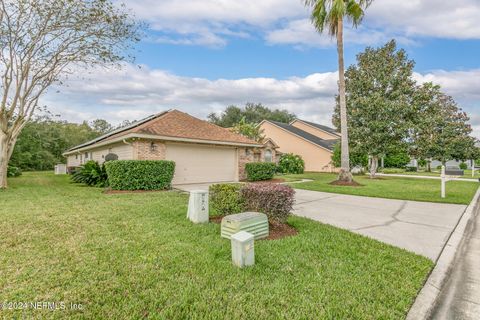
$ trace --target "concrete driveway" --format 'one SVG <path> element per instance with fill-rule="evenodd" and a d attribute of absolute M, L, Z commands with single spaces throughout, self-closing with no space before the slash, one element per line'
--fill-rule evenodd
<path fill-rule="evenodd" d="M 298 215 L 355 232 L 404 249 L 411 251 L 429 258 L 435 261 L 467 206 L 463 205 L 445 204 L 387 199 L 336 194 L 296 189 L 296 204 L 293 212 Z"/>

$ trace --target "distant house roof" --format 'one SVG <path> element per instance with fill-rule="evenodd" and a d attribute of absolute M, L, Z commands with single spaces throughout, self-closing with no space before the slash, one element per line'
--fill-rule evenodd
<path fill-rule="evenodd" d="M 335 135 L 338 136 L 340 135 L 338 131 L 336 129 L 323 125 L 300 119 L 295 119 L 297 120 L 319 129 Z M 291 122 L 293 123 L 295 120 Z"/>
<path fill-rule="evenodd" d="M 259 146 L 259 143 L 211 123 L 194 117 L 174 109 L 154 115 L 150 116 L 125 127 L 118 129 L 87 142 L 69 149 L 66 153 L 70 153 L 76 150 L 96 145 L 100 143 L 104 144 L 118 139 L 124 137 L 143 137 L 156 138 L 167 140 L 171 139 L 176 141 L 180 140 L 197 141 L 237 145 L 246 145 Z"/>
<path fill-rule="evenodd" d="M 268 121 L 283 129 L 303 138 L 309 141 L 326 149 L 333 151 L 334 145 L 340 140 L 338 139 L 323 139 L 307 132 L 289 124 L 273 121 Z"/>

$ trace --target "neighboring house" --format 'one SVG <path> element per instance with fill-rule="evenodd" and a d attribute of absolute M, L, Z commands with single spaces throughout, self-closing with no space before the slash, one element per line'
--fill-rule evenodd
<path fill-rule="evenodd" d="M 245 179 L 245 164 L 254 161 L 275 161 L 277 146 L 268 140 L 263 143 L 256 142 L 229 130 L 199 119 L 177 110 L 171 110 L 148 117 L 131 125 L 113 131 L 100 137 L 70 149 L 63 154 L 67 157 L 67 168 L 78 167 L 90 159 L 103 163 L 106 157 L 122 160 L 173 160 L 176 164 L 174 179 L 172 183 L 177 184 L 237 181 Z"/>
<path fill-rule="evenodd" d="M 277 153 L 293 153 L 301 156 L 305 162 L 305 171 L 322 172 L 333 172 L 337 171 L 331 160 L 334 146 L 340 140 L 340 134 L 335 130 L 326 126 L 298 119 L 297 119 L 288 124 L 266 120 L 262 121 L 259 125 L 262 130 L 265 137 L 270 140 L 278 146 Z"/>

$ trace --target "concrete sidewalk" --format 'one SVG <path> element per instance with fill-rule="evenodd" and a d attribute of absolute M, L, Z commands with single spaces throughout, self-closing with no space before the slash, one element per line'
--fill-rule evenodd
<path fill-rule="evenodd" d="M 473 217 L 467 224 L 464 235 L 459 247 L 453 263 L 452 270 L 447 281 L 442 287 L 434 308 L 432 313 L 429 319 L 450 319 L 475 320 L 480 318 L 480 216 L 480 208 L 477 203 Z"/>
<path fill-rule="evenodd" d="M 295 214 L 355 232 L 408 250 L 427 257 L 435 261 L 467 206 L 461 205 L 396 200 L 337 194 L 296 189 L 296 204 L 293 209 Z"/>

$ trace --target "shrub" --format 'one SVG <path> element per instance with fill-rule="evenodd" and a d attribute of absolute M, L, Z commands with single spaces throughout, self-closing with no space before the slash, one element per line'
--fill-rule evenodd
<path fill-rule="evenodd" d="M 7 166 L 7 177 L 17 177 L 22 175 L 22 172 L 20 168 L 12 166 Z"/>
<path fill-rule="evenodd" d="M 290 153 L 285 153 L 287 154 L 282 154 L 279 160 L 278 166 L 278 170 L 280 173 L 289 174 L 300 174 L 304 173 L 304 169 L 305 165 L 304 161 L 301 156 Z"/>
<path fill-rule="evenodd" d="M 268 162 L 253 162 L 251 163 L 247 163 L 245 168 L 247 173 L 247 180 L 250 181 L 257 181 L 268 180 L 272 179 L 276 171 L 276 166 L 274 163 Z"/>
<path fill-rule="evenodd" d="M 405 171 L 408 172 L 417 172 L 417 167 L 413 166 L 406 166 Z"/>
<path fill-rule="evenodd" d="M 356 166 L 365 167 L 369 166 L 368 165 L 368 155 L 364 153 L 358 152 L 351 150 L 350 153 L 350 167 L 352 168 Z M 342 167 L 341 166 L 341 143 L 336 143 L 334 147 L 334 148 L 331 159 L 334 166 L 338 168 Z"/>
<path fill-rule="evenodd" d="M 175 169 L 175 162 L 164 160 L 116 160 L 114 161 L 106 162 L 105 164 L 109 182 L 112 189 L 117 190 L 155 190 L 170 189 Z"/>
<path fill-rule="evenodd" d="M 83 165 L 75 169 L 71 177 L 71 180 L 76 183 L 82 183 L 86 184 L 90 186 L 104 187 L 108 186 L 108 177 L 106 172 L 105 165 L 100 165 L 97 161 L 90 160 Z"/>
<path fill-rule="evenodd" d="M 423 159 L 419 159 L 418 161 L 418 165 L 421 167 L 426 167 L 427 165 L 427 160 Z"/>
<path fill-rule="evenodd" d="M 270 222 L 285 222 L 291 213 L 295 201 L 294 197 L 295 191 L 289 186 L 280 184 L 262 183 L 256 184 L 246 184 L 241 190 L 241 195 L 244 200 L 244 205 L 247 210 L 255 211 L 264 213 L 267 215 Z"/>
<path fill-rule="evenodd" d="M 240 193 L 241 188 L 241 184 L 215 184 L 210 186 L 209 191 L 210 203 L 211 207 L 215 210 L 218 215 L 225 215 L 239 213 L 243 211 L 243 200 Z"/>
<path fill-rule="evenodd" d="M 467 170 L 468 166 L 467 163 L 463 162 L 459 164 L 459 168 L 462 170 Z"/>
<path fill-rule="evenodd" d="M 400 174 L 405 172 L 405 170 L 404 169 L 394 168 L 385 168 L 381 170 L 382 173 L 389 174 Z"/>
<path fill-rule="evenodd" d="M 442 169 L 442 165 L 438 165 L 436 168 L 437 170 L 441 170 Z"/>
<path fill-rule="evenodd" d="M 395 154 L 390 154 L 385 157 L 384 160 L 384 166 L 387 168 L 402 168 L 408 165 L 408 164 L 411 160 L 409 156 L 406 152 L 399 152 Z"/>

